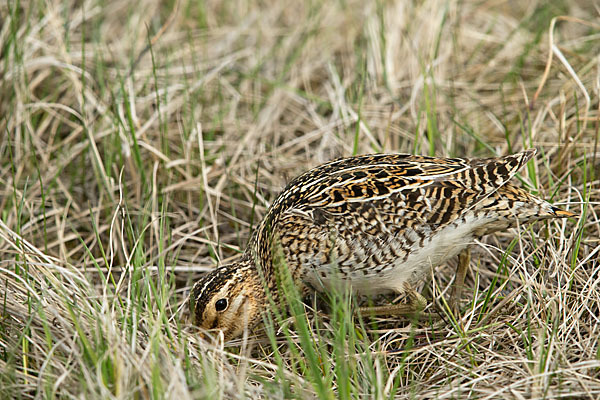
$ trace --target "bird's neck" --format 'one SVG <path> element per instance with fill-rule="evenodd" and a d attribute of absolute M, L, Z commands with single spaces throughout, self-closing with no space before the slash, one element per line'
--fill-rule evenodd
<path fill-rule="evenodd" d="M 247 248 L 244 257 L 252 260 L 255 266 L 256 274 L 264 289 L 265 297 L 268 302 L 272 301 L 280 305 L 284 298 L 288 298 L 301 292 L 303 286 L 301 281 L 301 277 L 297 274 L 293 274 L 288 265 L 283 249 L 277 235 L 270 232 L 262 223 L 253 235 Z"/>

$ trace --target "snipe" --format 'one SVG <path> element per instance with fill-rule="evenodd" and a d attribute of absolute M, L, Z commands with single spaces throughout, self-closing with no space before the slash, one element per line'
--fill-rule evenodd
<path fill-rule="evenodd" d="M 217 329 L 222 331 L 226 340 L 237 336 L 261 321 L 261 314 L 268 306 L 267 289 L 277 303 L 284 297 L 278 291 L 272 245 L 281 246 L 290 275 L 298 286 L 323 291 L 342 281 L 348 283 L 354 292 L 362 294 L 376 294 L 384 292 L 408 293 L 418 298 L 411 289 L 430 269 L 459 254 L 476 238 L 514 226 L 544 219 L 570 217 L 576 214 L 561 210 L 507 182 L 537 153 L 533 149 L 505 157 L 481 159 L 441 158 L 400 154 L 365 155 L 339 159 L 314 168 L 291 181 L 276 199 L 255 231 L 243 256 L 238 262 L 217 268 L 195 284 L 190 295 L 189 304 L 193 322 L 204 329 Z M 459 298 L 468 262 L 468 257 L 461 257 L 452 297 L 454 302 Z M 415 304 L 404 305 L 407 312 L 415 309 Z"/>

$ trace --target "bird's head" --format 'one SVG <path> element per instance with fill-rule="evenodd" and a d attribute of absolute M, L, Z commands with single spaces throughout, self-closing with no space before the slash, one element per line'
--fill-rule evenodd
<path fill-rule="evenodd" d="M 197 326 L 205 330 L 221 330 L 226 341 L 239 336 L 246 330 L 252 328 L 260 322 L 262 312 L 266 307 L 267 301 L 264 289 L 254 263 L 248 260 L 244 260 L 215 269 L 193 285 L 189 300 L 189 305 L 192 322 Z"/>

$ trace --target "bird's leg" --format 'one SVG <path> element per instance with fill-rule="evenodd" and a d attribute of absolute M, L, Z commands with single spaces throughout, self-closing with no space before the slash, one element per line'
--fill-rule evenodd
<path fill-rule="evenodd" d="M 455 280 L 453 285 L 449 304 L 450 308 L 454 315 L 458 315 L 459 305 L 466 275 L 469 266 L 471 253 L 469 246 L 459 254 L 459 260 Z"/>
<path fill-rule="evenodd" d="M 358 312 L 364 316 L 387 315 L 393 315 L 412 316 L 417 315 L 427 306 L 427 300 L 420 294 L 407 284 L 405 284 L 404 289 L 409 299 L 408 304 L 394 304 L 382 306 L 366 307 L 359 307 Z"/>

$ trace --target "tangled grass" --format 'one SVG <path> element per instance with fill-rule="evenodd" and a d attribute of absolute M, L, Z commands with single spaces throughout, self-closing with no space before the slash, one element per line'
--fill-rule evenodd
<path fill-rule="evenodd" d="M 4 1 L 0 2 L 0 379 L 1 397 L 12 398 L 428 398 L 597 398 L 600 394 L 600 292 L 599 151 L 600 21 L 598 8 L 585 1 L 402 1 L 173 1 L 107 2 L 99 0 Z M 443 322 L 415 323 L 389 318 L 359 321 L 351 313 L 356 300 L 343 293 L 330 297 L 326 314 L 309 301 L 289 317 L 277 316 L 249 338 L 228 343 L 201 340 L 186 319 L 185 299 L 191 285 L 202 273 L 239 256 L 252 230 L 284 184 L 303 170 L 338 156 L 383 151 L 471 157 L 500 155 L 534 146 L 539 155 L 519 177 L 530 190 L 580 217 L 523 227 L 476 242 L 460 319 L 444 311 L 446 292 L 453 279 L 454 265 L 439 266 L 422 288 Z"/>

